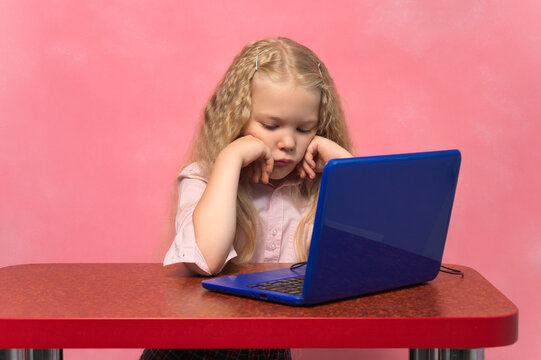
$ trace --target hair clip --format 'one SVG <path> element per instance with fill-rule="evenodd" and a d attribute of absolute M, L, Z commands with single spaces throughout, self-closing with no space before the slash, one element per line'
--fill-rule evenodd
<path fill-rule="evenodd" d="M 322 76 L 321 65 L 322 64 L 318 63 L 318 69 L 321 76 Z"/>
<path fill-rule="evenodd" d="M 258 71 L 258 61 L 259 47 L 257 47 L 256 50 L 255 68 L 255 71 Z"/>

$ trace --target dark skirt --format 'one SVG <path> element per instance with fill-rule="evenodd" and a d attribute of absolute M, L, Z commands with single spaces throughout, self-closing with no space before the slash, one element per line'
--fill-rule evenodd
<path fill-rule="evenodd" d="M 291 356 L 290 349 L 145 349 L 139 360 L 161 359 L 159 360 L 291 360 Z"/>

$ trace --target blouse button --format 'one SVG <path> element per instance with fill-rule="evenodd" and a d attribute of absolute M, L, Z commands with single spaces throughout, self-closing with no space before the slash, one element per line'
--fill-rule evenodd
<path fill-rule="evenodd" d="M 272 230 L 272 235 L 275 236 L 276 236 L 277 232 L 278 232 L 276 228 Z"/>
<path fill-rule="evenodd" d="M 271 250 L 275 250 L 276 248 L 276 247 L 275 243 L 271 243 L 270 246 Z"/>

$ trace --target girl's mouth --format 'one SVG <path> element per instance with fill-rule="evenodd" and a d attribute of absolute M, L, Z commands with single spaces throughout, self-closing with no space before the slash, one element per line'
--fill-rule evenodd
<path fill-rule="evenodd" d="M 293 163 L 293 160 L 289 159 L 282 159 L 278 160 L 276 160 L 275 159 L 274 164 L 278 166 L 283 166 L 288 165 Z"/>

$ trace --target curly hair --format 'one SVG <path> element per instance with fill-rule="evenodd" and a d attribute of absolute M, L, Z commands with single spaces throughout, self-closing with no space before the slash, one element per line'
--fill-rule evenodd
<path fill-rule="evenodd" d="M 252 106 L 251 91 L 251 82 L 256 71 L 264 73 L 275 81 L 293 80 L 306 89 L 318 89 L 321 93 L 319 119 L 316 134 L 329 139 L 346 149 L 351 151 L 351 143 L 341 103 L 333 81 L 325 66 L 312 50 L 292 40 L 285 38 L 268 38 L 247 44 L 235 58 L 206 106 L 200 129 L 191 154 L 191 160 L 199 163 L 205 173 L 209 176 L 219 153 L 229 144 L 242 135 L 242 130 L 250 119 Z M 238 235 L 233 243 L 238 255 L 234 262 L 242 263 L 250 260 L 255 247 L 257 223 L 259 219 L 253 206 L 246 184 L 246 180 L 241 180 L 237 197 L 237 232 L 241 231 L 245 236 L 244 244 L 240 244 Z M 303 196 L 309 198 L 309 205 L 307 213 L 300 221 L 295 234 L 295 247 L 296 255 L 299 260 L 306 260 L 308 253 L 308 238 L 314 219 L 320 182 L 320 175 L 307 187 L 299 187 L 296 196 Z"/>

